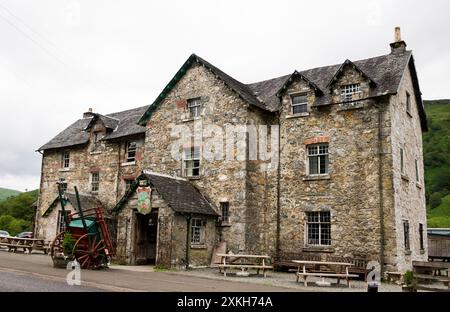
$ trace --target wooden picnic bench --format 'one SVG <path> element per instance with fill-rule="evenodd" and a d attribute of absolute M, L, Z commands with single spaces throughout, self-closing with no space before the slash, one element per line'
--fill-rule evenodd
<path fill-rule="evenodd" d="M 299 282 L 299 279 L 302 278 L 304 283 L 305 287 L 307 287 L 307 277 L 312 276 L 321 277 L 323 282 L 325 277 L 333 278 L 337 278 L 337 283 L 339 286 L 341 278 L 347 280 L 347 287 L 350 287 L 349 280 L 351 278 L 355 278 L 359 277 L 358 275 L 349 273 L 349 267 L 354 265 L 351 263 L 338 262 L 316 261 L 294 260 L 292 262 L 297 264 L 298 268 L 296 274 L 296 281 Z M 321 266 L 327 267 L 327 271 L 322 271 Z M 307 269 L 307 267 L 311 267 L 311 264 L 316 269 Z M 319 270 L 316 270 L 318 266 Z"/>
<path fill-rule="evenodd" d="M 271 257 L 266 255 L 256 255 L 234 254 L 217 254 L 218 257 L 221 257 L 221 264 L 218 265 L 220 273 L 223 273 L 225 277 L 227 273 L 227 269 L 239 269 L 243 272 L 247 272 L 249 268 L 250 269 L 256 269 L 258 276 L 262 269 L 263 276 L 266 277 L 266 270 L 273 270 L 273 266 L 265 262 L 271 261 Z"/>
<path fill-rule="evenodd" d="M 414 279 L 419 282 L 423 281 L 427 283 L 440 282 L 447 286 L 449 292 L 450 290 L 450 278 L 449 274 L 450 270 L 450 263 L 446 262 L 442 262 L 436 261 L 431 262 L 413 261 L 413 273 Z M 427 290 L 436 290 L 428 287 L 420 286 L 419 285 L 418 289 Z M 445 271 L 446 275 L 441 274 Z M 441 291 L 443 289 L 438 289 Z"/>
<path fill-rule="evenodd" d="M 0 246 L 7 247 L 9 252 L 15 252 L 19 249 L 23 249 L 24 252 L 28 251 L 30 254 L 34 250 L 38 250 L 43 251 L 46 255 L 48 252 L 48 245 L 44 239 L 25 238 L 13 237 L 2 237 L 0 240 Z"/>

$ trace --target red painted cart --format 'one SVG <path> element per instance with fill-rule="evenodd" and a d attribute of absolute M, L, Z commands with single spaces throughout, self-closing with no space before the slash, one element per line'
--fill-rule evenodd
<path fill-rule="evenodd" d="M 65 230 L 57 235 L 50 246 L 50 254 L 53 260 L 54 266 L 63 266 L 70 260 L 76 259 L 83 269 L 97 269 L 108 266 L 110 257 L 114 256 L 114 251 L 105 220 L 101 207 L 85 210 L 81 206 L 79 195 L 77 188 L 75 186 L 75 191 L 77 202 L 78 212 L 67 214 L 64 208 L 65 199 L 59 186 L 59 194 L 64 221 L 66 226 Z M 72 238 L 76 241 L 73 247 L 72 252 L 64 251 L 63 242 L 66 233 L 70 234 Z"/>

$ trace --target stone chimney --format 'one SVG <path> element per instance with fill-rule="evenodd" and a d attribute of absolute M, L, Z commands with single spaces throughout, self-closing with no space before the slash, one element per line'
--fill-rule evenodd
<path fill-rule="evenodd" d="M 83 118 L 88 118 L 93 116 L 94 115 L 93 110 L 92 108 L 89 108 L 87 112 L 83 113 Z"/>
<path fill-rule="evenodd" d="M 400 54 L 405 52 L 406 50 L 406 46 L 407 46 L 406 42 L 402 40 L 401 35 L 401 31 L 400 27 L 396 27 L 395 30 L 395 40 L 394 42 L 390 44 L 391 48 L 391 54 Z"/>

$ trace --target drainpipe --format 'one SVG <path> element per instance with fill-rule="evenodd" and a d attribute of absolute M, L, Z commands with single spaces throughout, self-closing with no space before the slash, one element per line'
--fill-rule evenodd
<path fill-rule="evenodd" d="M 186 270 L 190 269 L 189 268 L 189 264 L 190 258 L 189 260 L 190 254 L 190 231 L 191 215 L 188 215 L 186 218 L 186 227 L 187 225 L 186 234 L 186 256 L 185 254 L 186 260 Z"/>
<path fill-rule="evenodd" d="M 41 214 L 40 213 L 41 206 L 42 202 L 42 198 L 41 193 L 43 189 L 43 182 L 44 176 L 43 172 L 44 168 L 44 152 L 39 150 L 37 150 L 38 153 L 41 154 L 41 169 L 40 184 L 40 188 L 38 194 L 37 205 L 34 218 L 33 227 L 33 236 L 34 238 L 38 238 L 38 233 L 40 224 L 38 224 L 38 221 L 40 221 Z"/>
<path fill-rule="evenodd" d="M 279 260 L 280 252 L 280 242 L 281 222 L 280 218 L 281 216 L 281 208 L 280 193 L 281 195 L 280 187 L 281 165 L 281 131 L 280 118 L 280 114 L 279 112 L 277 117 L 278 121 L 278 156 L 277 177 L 277 210 L 276 231 L 276 259 Z"/>
<path fill-rule="evenodd" d="M 383 201 L 384 201 L 382 173 L 383 150 L 382 147 L 382 110 L 381 105 L 378 105 L 378 156 L 379 160 L 378 173 L 378 180 L 379 202 L 380 228 L 380 248 L 379 252 L 380 266 L 380 273 L 382 274 L 384 270 L 385 241 L 384 206 Z"/>

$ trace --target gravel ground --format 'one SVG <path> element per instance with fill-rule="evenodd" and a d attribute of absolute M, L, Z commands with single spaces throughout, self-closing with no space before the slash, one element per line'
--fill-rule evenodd
<path fill-rule="evenodd" d="M 237 276 L 235 274 L 227 272 L 227 278 L 218 272 L 218 269 L 206 268 L 202 268 L 200 269 L 192 269 L 188 271 L 168 271 L 176 274 L 180 274 L 208 278 L 218 280 L 223 280 L 247 283 L 260 284 L 282 287 L 292 288 L 304 291 L 319 292 L 367 292 L 367 283 L 363 281 L 353 280 L 350 281 L 350 288 L 347 288 L 346 281 L 341 279 L 341 285 L 337 285 L 337 280 L 327 278 L 324 280 L 333 284 L 330 286 L 317 286 L 314 281 L 321 281 L 321 278 L 312 277 L 308 277 L 308 287 L 305 287 L 302 282 L 296 282 L 294 273 L 274 272 L 268 272 L 266 279 L 262 276 L 251 275 L 247 277 Z M 379 292 L 401 292 L 402 290 L 400 285 L 389 283 L 382 283 L 379 287 Z"/>

